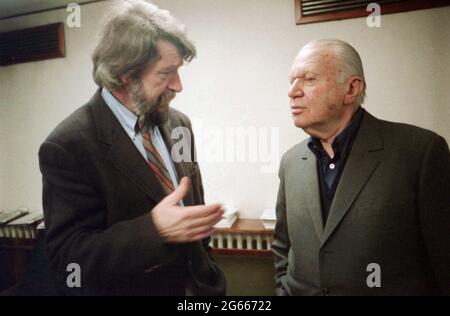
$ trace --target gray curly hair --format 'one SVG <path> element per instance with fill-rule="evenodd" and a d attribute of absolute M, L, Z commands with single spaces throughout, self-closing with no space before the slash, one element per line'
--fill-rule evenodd
<path fill-rule="evenodd" d="M 165 40 L 174 44 L 185 61 L 190 62 L 196 55 L 196 49 L 194 45 L 187 37 L 183 25 L 173 18 L 168 11 L 160 9 L 154 5 L 142 0 L 115 1 L 116 2 L 105 26 L 100 40 L 92 56 L 94 66 L 93 71 L 93 78 L 98 87 L 104 87 L 110 91 L 116 90 L 122 87 L 121 77 L 126 76 L 133 80 L 139 79 L 147 67 L 157 61 L 160 57 L 157 45 L 158 41 Z"/>

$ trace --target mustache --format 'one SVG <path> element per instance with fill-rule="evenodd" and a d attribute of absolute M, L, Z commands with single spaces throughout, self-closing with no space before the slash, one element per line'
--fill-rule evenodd
<path fill-rule="evenodd" d="M 176 94 L 175 92 L 170 91 L 160 96 L 158 101 L 159 105 L 163 106 L 163 108 L 166 104 L 168 106 L 171 101 L 175 98 Z"/>
<path fill-rule="evenodd" d="M 147 128 L 153 126 L 162 126 L 167 122 L 169 114 L 169 106 L 171 101 L 176 97 L 176 93 L 171 91 L 161 95 L 152 102 L 144 102 L 144 108 L 140 117 L 141 124 Z"/>

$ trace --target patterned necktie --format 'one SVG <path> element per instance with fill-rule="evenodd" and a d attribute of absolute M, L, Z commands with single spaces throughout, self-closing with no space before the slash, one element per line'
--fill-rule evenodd
<path fill-rule="evenodd" d="M 148 163 L 151 169 L 160 181 L 164 188 L 167 194 L 171 193 L 175 190 L 168 171 L 167 167 L 159 153 L 153 144 L 152 138 L 148 128 L 140 126 L 141 131 L 143 136 L 143 145 L 144 145 L 148 160 Z"/>

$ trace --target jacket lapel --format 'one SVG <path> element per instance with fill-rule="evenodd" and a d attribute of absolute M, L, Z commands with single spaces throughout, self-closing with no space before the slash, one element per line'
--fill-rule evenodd
<path fill-rule="evenodd" d="M 145 193 L 157 202 L 160 202 L 166 195 L 161 183 L 156 177 L 156 175 L 151 171 L 149 166 L 124 131 L 120 125 L 116 130 L 114 143 L 112 144 L 108 153 L 108 159 L 120 170 L 122 174 L 128 178 Z"/>
<path fill-rule="evenodd" d="M 163 138 L 170 155 L 172 155 L 172 149 L 175 144 L 179 141 L 184 141 L 187 135 L 183 135 L 183 139 L 172 139 L 171 135 L 174 128 L 178 127 L 169 119 L 168 123 L 164 125 L 164 127 L 159 129 Z M 176 162 L 172 160 L 174 165 L 178 176 L 179 182 L 183 177 L 187 177 L 191 178 L 190 169 L 186 167 L 187 162 Z M 191 181 L 191 188 L 183 199 L 184 205 L 194 205 L 193 187 L 193 183 Z M 186 142 L 186 146 L 190 145 Z M 191 148 L 188 149 L 191 151 Z"/>
<path fill-rule="evenodd" d="M 304 184 L 307 203 L 308 208 L 313 221 L 316 232 L 320 240 L 322 240 L 322 237 L 324 228 L 322 216 L 320 196 L 320 190 L 318 178 L 316 157 L 315 157 L 310 150 L 306 150 L 301 156 L 302 162 L 301 164 L 302 168 L 300 168 L 298 177 L 304 179 Z"/>
<path fill-rule="evenodd" d="M 107 155 L 107 159 L 126 177 L 133 183 L 144 193 L 158 204 L 166 195 L 160 182 L 156 177 L 133 143 L 104 101 L 100 93 L 99 89 L 90 102 L 93 110 L 93 114 L 97 129 L 98 140 L 110 146 Z"/>
<path fill-rule="evenodd" d="M 329 239 L 351 207 L 356 198 L 380 163 L 380 152 L 383 148 L 382 135 L 377 120 L 368 113 L 366 113 L 342 174 L 330 211 L 323 236 L 322 245 Z"/>

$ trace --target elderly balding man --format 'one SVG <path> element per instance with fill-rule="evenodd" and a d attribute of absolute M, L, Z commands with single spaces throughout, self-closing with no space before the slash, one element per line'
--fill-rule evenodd
<path fill-rule="evenodd" d="M 409 125 L 378 120 L 361 107 L 365 97 L 366 82 L 360 56 L 350 44 L 337 40 L 319 40 L 308 43 L 301 49 L 292 66 L 289 94 L 294 125 L 304 130 L 311 137 L 295 146 L 284 155 L 279 171 L 280 183 L 277 205 L 277 222 L 273 247 L 275 258 L 277 291 L 279 295 L 421 295 L 450 294 L 450 156 L 447 141 L 433 132 Z"/>

